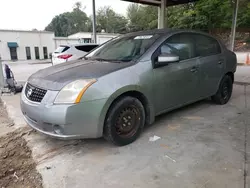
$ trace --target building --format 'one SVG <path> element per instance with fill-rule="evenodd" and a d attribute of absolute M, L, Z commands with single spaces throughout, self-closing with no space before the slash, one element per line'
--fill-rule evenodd
<path fill-rule="evenodd" d="M 44 31 L 33 31 L 11 30 L 0 30 L 0 58 L 5 61 L 31 60 L 41 60 L 49 58 L 49 54 L 53 52 L 55 49 L 61 45 L 69 45 L 87 43 L 92 43 L 92 33 L 88 32 L 81 32 L 71 35 L 67 37 L 55 37 L 54 32 Z M 101 44 L 119 35 L 118 34 L 98 33 L 97 36 L 97 44 Z"/>
<path fill-rule="evenodd" d="M 54 37 L 54 49 L 55 49 L 62 45 L 70 45 L 79 44 L 80 42 L 78 41 L 81 41 L 77 38 L 71 38 L 71 39 L 67 37 Z"/>
<path fill-rule="evenodd" d="M 68 38 L 71 39 L 75 38 L 79 39 L 81 43 L 90 43 L 92 41 L 93 35 L 92 33 L 88 32 L 79 32 L 72 35 L 69 35 Z M 108 33 L 102 32 L 101 33 L 97 33 L 96 38 L 97 36 L 97 44 L 101 44 L 115 37 L 119 36 L 119 34 L 112 33 Z"/>
<path fill-rule="evenodd" d="M 49 52 L 52 52 L 54 49 L 53 39 L 55 37 L 53 32 L 41 31 L 32 31 L 10 30 L 0 30 L 0 55 L 3 61 L 4 60 L 21 60 L 48 59 L 49 57 Z"/>

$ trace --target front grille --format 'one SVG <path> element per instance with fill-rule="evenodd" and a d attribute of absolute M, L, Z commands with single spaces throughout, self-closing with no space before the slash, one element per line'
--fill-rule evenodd
<path fill-rule="evenodd" d="M 48 90 L 41 89 L 31 85 L 31 84 L 28 83 L 25 89 L 25 94 L 28 99 L 34 102 L 41 102 L 45 95 L 47 91 Z"/>

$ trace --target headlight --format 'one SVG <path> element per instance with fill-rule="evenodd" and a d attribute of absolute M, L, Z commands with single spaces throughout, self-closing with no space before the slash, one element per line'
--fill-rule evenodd
<path fill-rule="evenodd" d="M 77 80 L 73 82 L 70 83 L 63 88 L 58 94 L 54 102 L 55 104 L 72 103 L 70 104 L 75 103 L 75 104 L 80 102 L 82 97 L 84 93 L 91 85 L 97 81 L 96 79 L 87 79 L 85 80 Z"/>

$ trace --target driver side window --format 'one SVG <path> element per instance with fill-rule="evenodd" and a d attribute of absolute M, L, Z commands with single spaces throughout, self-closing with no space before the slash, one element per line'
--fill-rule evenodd
<path fill-rule="evenodd" d="M 169 54 L 173 54 L 179 56 L 180 60 L 180 61 L 188 59 L 195 57 L 195 47 L 194 49 L 195 44 L 193 38 L 191 34 L 177 34 L 172 36 L 165 41 L 160 48 L 160 53 L 162 54 L 166 53 Z"/>

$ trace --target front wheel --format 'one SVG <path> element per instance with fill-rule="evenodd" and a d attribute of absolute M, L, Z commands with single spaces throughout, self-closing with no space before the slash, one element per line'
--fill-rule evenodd
<path fill-rule="evenodd" d="M 124 97 L 117 101 L 111 106 L 106 118 L 104 128 L 104 138 L 109 141 L 116 145 L 121 146 L 129 144 L 136 140 L 139 136 L 144 126 L 145 122 L 145 111 L 143 106 L 141 102 L 137 99 L 133 97 L 127 96 Z"/>
<path fill-rule="evenodd" d="M 232 94 L 233 84 L 232 78 L 228 75 L 225 75 L 222 80 L 221 79 L 220 85 L 218 90 L 214 96 L 212 96 L 212 100 L 217 104 L 218 104 L 222 105 L 227 103 L 230 99 Z"/>

